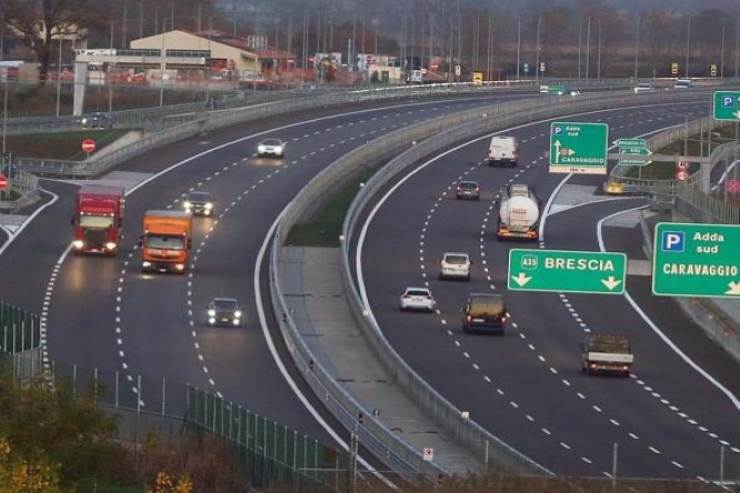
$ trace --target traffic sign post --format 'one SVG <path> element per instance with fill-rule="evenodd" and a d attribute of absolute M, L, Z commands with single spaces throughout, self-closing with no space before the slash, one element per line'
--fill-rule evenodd
<path fill-rule="evenodd" d="M 608 139 L 609 127 L 603 123 L 555 122 L 551 124 L 550 137 L 550 173 L 607 174 Z"/>
<path fill-rule="evenodd" d="M 647 155 L 648 156 L 652 153 L 649 151 L 646 139 L 619 139 L 616 143 L 619 148 L 619 154 L 631 155 L 629 158 L 620 158 L 618 162 L 622 165 L 634 165 L 643 166 L 648 163 Z M 640 158 L 635 158 L 635 156 L 645 156 L 644 160 Z"/>
<path fill-rule="evenodd" d="M 624 253 L 533 249 L 510 249 L 509 256 L 507 286 L 510 291 L 533 291 L 607 294 L 623 294 L 625 289 L 627 259 Z"/>
<path fill-rule="evenodd" d="M 716 77 L 717 75 L 717 65 L 715 64 L 711 64 L 710 67 L 710 76 L 712 77 Z"/>
<path fill-rule="evenodd" d="M 87 154 L 87 158 L 89 158 L 90 154 L 95 151 L 96 147 L 96 143 L 95 140 L 91 139 L 84 139 L 81 145 L 81 149 Z"/>
<path fill-rule="evenodd" d="M 7 187 L 8 189 L 8 180 L 4 175 L 0 174 L 0 191 L 4 191 Z"/>
<path fill-rule="evenodd" d="M 740 122 L 740 91 L 715 91 L 713 99 L 713 118 L 716 120 L 731 121 Z"/>
<path fill-rule="evenodd" d="M 652 294 L 662 296 L 705 297 L 722 297 L 740 299 L 740 229 L 740 225 L 707 224 L 697 223 L 658 223 L 655 228 L 652 276 Z"/>

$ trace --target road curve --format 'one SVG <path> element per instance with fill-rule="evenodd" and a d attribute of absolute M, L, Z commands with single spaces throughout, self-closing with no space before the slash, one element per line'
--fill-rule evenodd
<path fill-rule="evenodd" d="M 562 474 L 608 475 L 611 470 L 613 443 L 619 443 L 619 470 L 621 476 L 709 478 L 717 476 L 720 444 L 728 444 L 728 477 L 740 477 L 739 434 L 736 411 L 724 396 L 664 345 L 621 296 L 564 295 L 539 293 L 506 293 L 507 252 L 510 247 L 539 246 L 497 242 L 492 232 L 497 211 L 493 201 L 498 189 L 511 182 L 528 183 L 544 201 L 563 179 L 563 175 L 549 175 L 543 153 L 547 148 L 548 121 L 505 132 L 517 136 L 521 145 L 520 166 L 514 169 L 490 169 L 481 163 L 488 147 L 485 138 L 443 155 L 400 186 L 380 208 L 370 224 L 362 255 L 363 273 L 371 307 L 386 336 L 405 360 L 441 393 L 485 427 L 543 465 Z M 580 346 L 585 330 L 609 330 L 625 332 L 633 339 L 637 357 L 636 378 L 627 380 L 588 378 L 580 374 Z M 542 248 L 597 250 L 596 221 L 616 211 L 643 203 L 638 200 L 609 200 L 550 215 Z M 646 134 L 684 121 L 665 109 L 704 116 L 706 105 L 680 104 L 594 113 L 571 120 L 608 122 L 611 129 L 610 140 Z M 468 292 L 504 292 L 513 322 L 504 338 L 461 334 L 459 310 Z M 718 356 L 718 351 L 671 301 L 660 302 L 653 299 L 647 303 L 649 312 L 660 311 L 659 323 L 664 330 L 693 334 L 687 342 L 700 363 L 709 365 L 716 376 L 737 391 L 737 366 Z M 405 286 L 428 283 L 437 298 L 439 312 L 431 315 L 399 313 L 397 306 L 399 294 Z M 476 262 L 471 283 L 437 280 L 438 261 L 444 251 L 467 251 Z M 454 183 L 464 179 L 480 181 L 483 194 L 480 203 L 454 201 Z M 574 176 L 569 182 L 569 192 L 590 190 L 600 185 L 604 177 Z M 607 241 L 625 237 L 625 231 L 609 228 Z M 630 278 L 630 289 L 635 284 L 640 301 L 645 293 L 641 281 Z"/>

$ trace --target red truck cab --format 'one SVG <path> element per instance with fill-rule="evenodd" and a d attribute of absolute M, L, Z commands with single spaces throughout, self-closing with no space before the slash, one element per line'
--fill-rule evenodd
<path fill-rule="evenodd" d="M 125 190 L 121 187 L 94 185 L 82 185 L 78 191 L 75 204 L 75 213 L 72 221 L 74 238 L 73 243 L 73 251 L 78 254 L 92 253 L 116 256 L 122 236 L 122 230 L 125 196 Z"/>

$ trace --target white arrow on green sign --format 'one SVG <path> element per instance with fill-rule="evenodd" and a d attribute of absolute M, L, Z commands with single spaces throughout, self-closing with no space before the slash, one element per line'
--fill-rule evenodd
<path fill-rule="evenodd" d="M 508 279 L 507 286 L 510 291 L 537 291 L 606 294 L 623 294 L 625 289 L 627 259 L 624 253 L 557 250 L 523 249 L 511 249 L 509 253 Z"/>
<path fill-rule="evenodd" d="M 740 122 L 740 91 L 715 91 L 713 99 L 713 116 L 714 120 L 732 121 Z"/>
<path fill-rule="evenodd" d="M 689 223 L 658 223 L 655 228 L 652 288 L 654 294 L 661 296 L 719 297 L 740 299 L 740 225 Z"/>
<path fill-rule="evenodd" d="M 648 162 L 647 156 L 651 154 L 647 145 L 647 140 L 643 139 L 620 139 L 615 142 L 619 148 L 619 154 L 631 155 L 630 157 L 620 158 L 619 163 L 622 165 L 637 165 L 642 166 L 647 164 Z M 634 156 L 645 156 L 645 158 L 639 158 Z"/>
<path fill-rule="evenodd" d="M 601 123 L 571 122 L 553 122 L 550 128 L 550 173 L 607 174 L 607 153 L 609 128 L 607 124 Z"/>

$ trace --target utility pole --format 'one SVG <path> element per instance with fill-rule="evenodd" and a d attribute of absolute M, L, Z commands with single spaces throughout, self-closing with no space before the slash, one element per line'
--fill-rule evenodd
<path fill-rule="evenodd" d="M 160 65 L 160 107 L 164 106 L 164 85 L 165 59 L 165 47 L 166 25 L 166 19 L 163 19 L 163 29 L 161 35 L 161 42 Z"/>
<path fill-rule="evenodd" d="M 639 13 L 637 13 L 636 18 L 635 40 L 634 67 L 634 78 L 636 83 L 638 81 L 639 73 L 639 54 L 640 32 L 640 26 L 641 18 Z"/>
<path fill-rule="evenodd" d="M 143 38 L 144 36 L 144 0 L 140 0 L 139 5 L 139 38 Z"/>
<path fill-rule="evenodd" d="M 492 18 L 489 14 L 488 21 L 487 44 L 487 58 L 485 80 L 492 80 L 491 74 L 492 70 L 493 63 L 492 54 L 493 43 L 492 30 Z"/>
<path fill-rule="evenodd" d="M 109 113 L 112 112 L 113 102 L 113 93 L 112 80 L 109 76 L 109 80 L 107 80 L 108 90 L 108 109 Z M 114 22 L 111 22 L 110 43 L 110 50 L 113 51 L 114 35 Z M 108 70 L 108 74 L 110 77 L 110 64 Z"/>
<path fill-rule="evenodd" d="M 690 55 L 690 51 L 691 29 L 691 15 L 689 15 L 688 20 L 687 33 L 686 56 L 686 60 L 685 77 L 689 79 L 690 69 L 689 71 Z"/>
<path fill-rule="evenodd" d="M 126 2 L 127 1 L 123 0 L 122 18 L 121 25 L 122 23 L 121 34 L 121 48 L 126 48 L 126 39 L 127 35 L 126 31 L 127 25 L 128 7 Z"/>
<path fill-rule="evenodd" d="M 590 52 L 591 30 L 591 19 L 589 16 L 587 19 L 587 29 L 586 52 L 586 59 L 585 70 L 586 80 L 589 80 L 590 76 Z"/>

